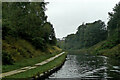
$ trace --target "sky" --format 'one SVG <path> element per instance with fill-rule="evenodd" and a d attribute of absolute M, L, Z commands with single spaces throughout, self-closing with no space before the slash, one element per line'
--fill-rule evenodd
<path fill-rule="evenodd" d="M 101 20 L 105 22 L 107 25 L 107 23 L 109 19 L 108 12 L 112 12 L 112 11 L 114 7 L 119 1 L 120 0 L 45 0 L 45 2 L 49 2 L 50 3 L 46 5 L 47 9 L 46 12 L 45 12 L 48 17 L 48 21 L 52 23 L 55 30 L 55 33 L 57 38 L 61 38 L 65 37 L 69 34 L 76 33 L 78 26 L 80 26 L 84 21 L 84 23 L 88 23 L 93 22 L 97 20 Z"/>

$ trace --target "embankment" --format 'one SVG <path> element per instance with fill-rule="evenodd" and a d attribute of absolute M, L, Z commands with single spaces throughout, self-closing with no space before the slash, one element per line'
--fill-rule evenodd
<path fill-rule="evenodd" d="M 65 61 L 67 53 L 64 53 L 64 54 L 60 56 L 57 58 L 56 58 L 50 62 L 46 64 L 39 66 L 33 69 L 31 69 L 27 71 L 14 75 L 9 76 L 4 78 L 3 80 L 9 80 L 13 79 L 17 80 L 15 79 L 19 80 L 17 79 L 22 80 L 37 79 L 39 78 L 40 79 L 46 78 L 52 73 L 59 69 L 63 64 Z"/>
<path fill-rule="evenodd" d="M 107 45 L 108 41 L 103 41 L 101 42 L 100 42 L 93 46 L 88 48 L 76 50 L 69 50 L 70 55 L 71 54 L 75 53 L 79 54 L 77 53 L 88 53 L 96 55 L 101 55 L 109 57 L 120 60 L 120 44 L 117 44 L 111 47 L 111 45 L 114 45 L 112 43 L 108 44 Z"/>
<path fill-rule="evenodd" d="M 11 62 L 8 64 L 3 65 L 5 64 L 3 64 L 2 68 L 2 72 L 6 72 L 21 68 L 27 66 L 32 66 L 37 63 L 39 63 L 45 60 L 58 54 L 62 52 L 63 51 L 59 48 L 55 46 L 47 45 L 47 47 L 45 51 L 43 51 L 39 49 L 37 49 L 29 42 L 27 40 L 21 39 L 20 38 L 16 40 L 16 39 L 11 37 L 11 38 L 9 37 L 8 39 L 4 40 L 3 41 L 2 48 L 3 46 L 3 53 L 2 58 L 3 56 L 3 62 Z"/>

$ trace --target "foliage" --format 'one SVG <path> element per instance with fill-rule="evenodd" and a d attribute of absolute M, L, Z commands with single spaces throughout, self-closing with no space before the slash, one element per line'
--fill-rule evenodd
<path fill-rule="evenodd" d="M 101 45 L 100 44 L 99 48 L 98 48 L 94 51 L 97 53 L 103 54 L 109 56 L 116 57 L 120 59 L 119 56 L 120 58 L 120 53 L 118 48 L 120 47 L 119 45 L 120 43 L 120 2 L 117 4 L 116 5 L 113 9 L 113 12 L 109 13 L 109 18 L 108 25 L 107 29 L 108 27 L 108 37 L 106 41 Z"/>
<path fill-rule="evenodd" d="M 107 29 L 108 33 L 106 34 L 108 34 L 107 39 L 103 42 L 102 42 L 99 44 L 97 44 L 90 48 L 91 53 L 99 54 L 102 55 L 109 56 L 113 58 L 120 59 L 120 48 L 119 50 L 120 46 L 120 2 L 117 4 L 116 5 L 113 9 L 113 12 L 112 12 L 107 13 L 109 14 L 109 19 Z"/>
<path fill-rule="evenodd" d="M 65 40 L 60 40 L 58 37 L 57 42 L 57 46 L 62 49 L 64 50 L 65 48 Z"/>
<path fill-rule="evenodd" d="M 2 51 L 2 61 L 3 65 L 9 64 L 13 64 L 14 62 L 14 61 L 9 53 L 5 51 Z"/>
<path fill-rule="evenodd" d="M 27 40 L 33 44 L 36 44 L 34 45 L 38 50 L 38 48 L 42 50 L 44 50 L 46 45 L 49 44 L 55 45 L 56 43 L 56 39 L 53 26 L 50 22 L 47 22 L 47 15 L 46 17 L 45 12 L 46 8 L 45 7 L 46 3 L 44 2 L 37 3 L 37 2 L 32 3 L 28 2 L 27 3 L 25 2 L 13 2 L 15 3 L 11 2 L 9 3 L 7 2 L 3 2 L 2 9 L 3 11 L 2 12 L 3 16 L 2 14 L 3 22 L 3 38 L 4 40 L 6 36 L 19 37 Z"/>
<path fill-rule="evenodd" d="M 77 30 L 76 34 L 72 34 L 67 36 L 65 40 L 65 45 L 66 43 L 65 47 L 66 45 L 66 49 L 76 49 L 87 48 L 92 46 L 101 41 L 105 40 L 107 36 L 107 32 L 104 22 L 101 21 L 101 20 L 97 20 L 99 21 L 96 21 L 92 23 L 88 23 L 84 24 L 84 23 L 78 27 L 78 32 Z"/>
<path fill-rule="evenodd" d="M 116 5 L 113 9 L 113 12 L 109 12 L 109 16 L 108 27 L 108 37 L 112 36 L 116 31 L 117 28 L 118 32 L 120 32 L 120 2 L 117 4 Z M 120 34 L 119 33 L 119 35 L 120 35 Z"/>
<path fill-rule="evenodd" d="M 3 45 L 3 49 L 4 51 L 9 51 L 11 56 L 13 57 L 15 61 L 17 61 L 24 57 L 29 58 L 27 57 L 31 58 L 36 55 L 34 48 L 36 48 L 36 50 L 40 50 L 44 52 L 47 52 L 48 47 L 49 49 L 48 45 L 55 46 L 56 44 L 56 39 L 54 30 L 53 25 L 49 22 L 47 22 L 47 16 L 45 14 L 46 7 L 45 7 L 47 3 L 43 2 L 24 2 L 3 2 L 2 5 L 2 35 L 3 33 L 2 38 L 4 40 Z M 3 51 L 3 55 L 6 55 L 6 53 L 4 52 Z M 5 58 L 7 58 L 3 56 L 3 60 Z M 8 56 L 10 57 L 9 54 Z"/>
<path fill-rule="evenodd" d="M 107 24 L 107 29 L 105 26 L 104 22 L 103 22 L 100 20 L 96 21 L 92 23 L 88 23 L 84 24 L 84 23 L 78 27 L 78 32 L 77 30 L 76 34 L 72 34 L 67 36 L 65 40 L 65 48 L 68 50 L 72 49 L 73 50 L 77 49 L 78 51 L 80 48 L 80 51 L 92 53 L 103 55 L 110 56 L 115 58 L 115 57 L 120 59 L 120 52 L 119 52 L 120 50 L 118 49 L 120 46 L 119 47 L 120 41 L 120 2 L 113 8 L 113 12 L 109 12 L 108 15 L 109 13 L 109 20 Z"/>
<path fill-rule="evenodd" d="M 33 38 L 32 41 L 33 45 L 37 48 L 35 49 L 39 49 L 39 48 L 43 50 L 44 50 L 46 46 L 45 43 L 44 39 L 39 37 L 35 37 L 37 38 Z"/>
<path fill-rule="evenodd" d="M 53 46 L 49 45 L 46 49 L 46 51 L 42 51 L 38 49 L 35 49 L 33 45 L 29 42 L 23 39 L 18 39 L 17 41 L 13 39 L 8 38 L 9 42 L 5 40 L 3 40 L 3 47 L 5 51 L 5 52 L 9 52 L 9 54 L 15 62 L 14 63 L 13 65 L 9 65 L 7 64 L 2 66 L 2 71 L 5 72 L 21 68 L 27 66 L 31 66 L 42 61 L 47 59 L 53 56 L 55 56 L 55 55 L 60 53 L 61 51 L 60 49 L 55 46 Z M 3 54 L 4 56 L 4 53 Z M 53 54 L 50 54 L 51 53 Z"/>

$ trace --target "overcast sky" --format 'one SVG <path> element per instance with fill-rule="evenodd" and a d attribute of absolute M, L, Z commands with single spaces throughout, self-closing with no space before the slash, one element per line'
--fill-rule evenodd
<path fill-rule="evenodd" d="M 85 23 L 94 22 L 95 20 L 99 20 L 99 19 L 105 22 L 106 24 L 108 20 L 108 12 L 111 12 L 114 7 L 119 1 L 120 0 L 46 0 L 45 1 L 50 3 L 46 6 L 48 10 L 47 9 L 46 14 L 48 17 L 48 21 L 50 21 L 52 23 L 55 30 L 56 36 L 57 38 L 61 38 L 67 36 L 68 34 L 75 33 L 79 25 L 80 25 L 84 22 Z"/>

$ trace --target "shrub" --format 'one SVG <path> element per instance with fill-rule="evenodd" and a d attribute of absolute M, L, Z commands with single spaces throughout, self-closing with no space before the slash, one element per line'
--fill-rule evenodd
<path fill-rule="evenodd" d="M 45 42 L 43 38 L 37 37 L 32 39 L 32 44 L 37 48 L 35 49 L 40 49 L 44 51 L 46 48 L 47 47 Z"/>
<path fill-rule="evenodd" d="M 5 65 L 9 64 L 10 65 L 14 63 L 14 61 L 9 53 L 5 51 L 2 51 L 2 61 L 3 65 Z"/>

